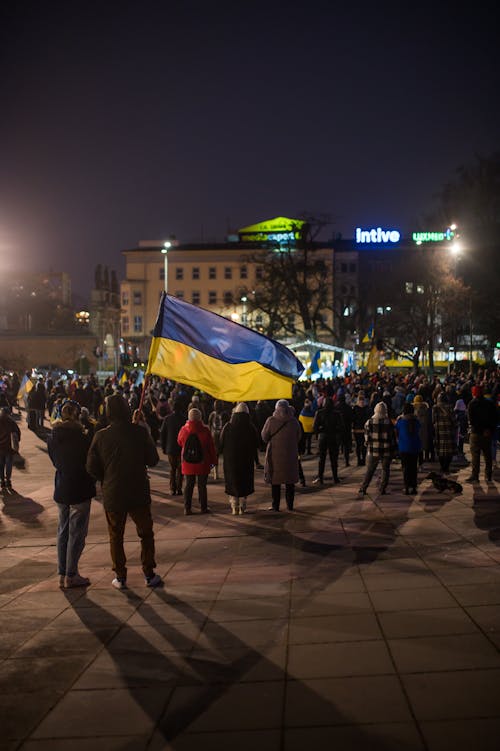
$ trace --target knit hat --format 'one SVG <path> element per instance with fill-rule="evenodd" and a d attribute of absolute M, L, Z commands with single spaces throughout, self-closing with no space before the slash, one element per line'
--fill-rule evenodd
<path fill-rule="evenodd" d="M 472 395 L 474 398 L 478 398 L 482 396 L 482 390 L 481 386 L 473 386 L 472 389 Z"/>
<path fill-rule="evenodd" d="M 416 394 L 413 400 L 414 405 L 415 404 L 418 404 L 423 402 L 423 398 L 420 394 Z"/>
<path fill-rule="evenodd" d="M 234 413 L 249 413 L 249 409 L 247 404 L 244 402 L 240 402 L 234 407 L 233 412 Z"/>
<path fill-rule="evenodd" d="M 454 409 L 457 411 L 467 411 L 467 408 L 465 403 L 463 399 L 458 399 L 456 402 Z"/>

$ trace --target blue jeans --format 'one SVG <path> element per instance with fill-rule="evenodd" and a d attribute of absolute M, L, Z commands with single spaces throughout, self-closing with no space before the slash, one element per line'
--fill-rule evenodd
<path fill-rule="evenodd" d="M 73 576 L 78 573 L 78 564 L 85 545 L 89 522 L 91 500 L 69 505 L 58 503 L 59 519 L 57 538 L 58 572 L 60 576 Z"/>
<path fill-rule="evenodd" d="M 11 453 L 7 453 L 3 454 L 0 454 L 0 470 L 1 480 L 3 481 L 7 480 L 8 482 L 11 478 L 12 472 L 12 458 L 13 458 Z"/>

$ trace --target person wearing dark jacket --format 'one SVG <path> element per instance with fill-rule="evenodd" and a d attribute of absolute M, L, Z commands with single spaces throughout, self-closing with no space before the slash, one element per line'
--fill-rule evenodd
<path fill-rule="evenodd" d="M 356 445 L 357 466 L 365 466 L 366 462 L 366 450 L 364 431 L 364 427 L 371 414 L 370 408 L 365 399 L 364 394 L 360 392 L 357 398 L 356 403 L 353 408 L 353 420 L 352 427 Z"/>
<path fill-rule="evenodd" d="M 219 441 L 220 449 L 223 455 L 223 465 L 225 484 L 225 491 L 229 498 L 231 509 L 233 515 L 244 514 L 246 510 L 246 498 L 254 492 L 254 460 L 259 441 L 257 430 L 250 420 L 249 408 L 243 401 L 235 407 L 229 422 L 225 424 L 221 432 Z"/>
<path fill-rule="evenodd" d="M 420 435 L 420 424 L 414 413 L 414 408 L 412 404 L 404 402 L 402 414 L 398 418 L 395 426 L 398 439 L 398 449 L 402 464 L 405 492 L 408 496 L 409 493 L 416 494 L 417 488 L 418 460 L 422 445 Z"/>
<path fill-rule="evenodd" d="M 54 491 L 53 497 L 58 506 L 59 520 L 57 535 L 57 548 L 59 583 L 61 587 L 69 588 L 87 586 L 91 581 L 78 573 L 78 564 L 85 545 L 89 522 L 91 502 L 96 493 L 95 481 L 86 471 L 86 459 L 91 440 L 79 420 L 80 406 L 75 402 L 67 401 L 61 409 L 61 418 L 54 423 L 52 433 L 48 440 L 48 451 L 51 460 L 56 469 Z"/>
<path fill-rule="evenodd" d="M 482 452 L 485 462 L 485 477 L 488 482 L 492 480 L 492 437 L 496 429 L 497 421 L 496 409 L 493 402 L 484 398 L 481 387 L 475 385 L 472 390 L 473 398 L 468 405 L 468 417 L 470 428 L 470 446 L 472 470 L 471 475 L 466 481 L 471 482 L 479 482 L 480 456 Z"/>
<path fill-rule="evenodd" d="M 15 450 L 14 446 L 19 443 L 21 436 L 20 430 L 17 424 L 10 416 L 10 410 L 4 407 L 0 411 L 0 463 L 1 485 L 2 491 L 12 491 L 11 477 Z"/>
<path fill-rule="evenodd" d="M 87 470 L 94 478 L 102 483 L 103 504 L 107 520 L 113 569 L 117 575 L 111 584 L 118 589 L 125 589 L 127 575 L 126 558 L 124 548 L 124 535 L 127 516 L 131 517 L 135 524 L 141 543 L 141 563 L 147 587 L 156 587 L 162 583 L 160 576 L 155 573 L 155 549 L 150 490 L 147 468 L 154 466 L 160 461 L 156 448 L 147 430 L 140 426 L 132 424 L 129 405 L 119 393 L 108 397 L 106 401 L 106 414 L 110 422 L 109 426 L 96 432 L 89 450 L 87 461 Z"/>
<path fill-rule="evenodd" d="M 173 411 L 164 418 L 160 432 L 160 440 L 162 451 L 167 457 L 170 467 L 170 491 L 172 495 L 183 495 L 182 487 L 183 479 L 181 469 L 181 448 L 177 442 L 178 434 L 186 419 L 186 415 L 182 401 L 176 400 L 173 405 Z"/>
<path fill-rule="evenodd" d="M 341 414 L 335 407 L 331 398 L 327 398 L 324 406 L 316 414 L 314 424 L 314 433 L 318 435 L 319 460 L 317 477 L 313 480 L 313 484 L 323 484 L 327 452 L 329 455 L 333 478 L 333 482 L 337 483 L 341 480 L 338 475 L 338 457 L 340 444 L 345 433 L 345 429 L 343 419 Z"/>

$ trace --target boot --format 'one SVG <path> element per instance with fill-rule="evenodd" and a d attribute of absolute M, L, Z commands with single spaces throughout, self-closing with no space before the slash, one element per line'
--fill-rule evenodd
<path fill-rule="evenodd" d="M 239 502 L 238 498 L 234 497 L 230 497 L 230 504 L 232 512 L 232 515 L 238 515 L 239 511 Z"/>

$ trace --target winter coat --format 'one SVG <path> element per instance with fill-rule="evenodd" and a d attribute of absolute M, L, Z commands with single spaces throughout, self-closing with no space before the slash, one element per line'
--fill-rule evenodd
<path fill-rule="evenodd" d="M 95 480 L 86 472 L 86 460 L 91 441 L 90 437 L 85 434 L 83 427 L 78 421 L 70 420 L 62 420 L 55 423 L 51 434 L 47 441 L 49 456 L 56 469 L 54 484 L 54 492 L 53 497 L 56 502 L 68 505 L 80 503 L 95 497 L 96 493 Z"/>
<path fill-rule="evenodd" d="M 433 407 L 432 415 L 432 419 L 434 431 L 434 442 L 436 451 L 439 456 L 451 456 L 457 451 L 457 423 L 450 405 L 445 403 L 439 403 Z"/>
<path fill-rule="evenodd" d="M 301 430 L 300 425 L 291 408 L 283 409 L 275 409 L 272 416 L 267 419 L 261 433 L 262 440 L 267 443 L 264 474 L 266 482 L 270 484 L 292 484 L 298 482 L 299 478 L 298 469 L 298 447 L 301 437 Z"/>
<path fill-rule="evenodd" d="M 418 420 L 420 424 L 420 435 L 422 446 L 422 450 L 429 451 L 432 444 L 432 432 L 431 411 L 426 402 L 421 402 L 419 403 L 414 403 L 414 415 Z"/>
<path fill-rule="evenodd" d="M 21 438 L 21 433 L 19 427 L 13 419 L 7 415 L 2 415 L 0 418 L 0 455 L 15 454 L 11 446 L 11 436 L 12 434 L 16 435 L 19 442 Z"/>
<path fill-rule="evenodd" d="M 490 401 L 482 397 L 477 398 L 473 398 L 468 407 L 468 416 L 471 432 L 472 434 L 485 435 L 492 435 L 496 428 L 497 422 L 497 417 L 495 405 Z"/>
<path fill-rule="evenodd" d="M 182 427 L 178 435 L 177 441 L 182 450 L 182 459 L 181 470 L 183 475 L 208 475 L 211 468 L 217 463 L 217 455 L 213 439 L 210 430 L 204 423 L 199 420 L 188 420 Z M 189 434 L 195 432 L 200 440 L 203 453 L 203 460 L 198 463 L 193 463 L 185 462 L 183 456 L 183 450 Z"/>
<path fill-rule="evenodd" d="M 314 433 L 318 433 L 320 446 L 324 443 L 331 445 L 340 444 L 345 434 L 345 424 L 341 413 L 335 408 L 330 398 L 325 402 L 325 406 L 319 409 L 316 415 L 314 423 Z"/>
<path fill-rule="evenodd" d="M 242 412 L 231 415 L 231 421 L 224 426 L 220 435 L 220 445 L 223 456 L 223 465 L 226 494 L 236 497 L 246 497 L 254 492 L 254 465 L 259 439 L 257 431 L 250 418 L 249 414 Z"/>
<path fill-rule="evenodd" d="M 175 411 L 166 417 L 163 421 L 160 433 L 160 443 L 164 454 L 178 456 L 181 452 L 181 448 L 178 443 L 177 440 L 179 432 L 186 420 L 186 413 Z"/>
<path fill-rule="evenodd" d="M 397 420 L 395 426 L 398 438 L 398 447 L 399 453 L 417 454 L 421 451 L 422 445 L 420 434 L 420 424 L 417 418 L 411 414 L 401 415 Z"/>
<path fill-rule="evenodd" d="M 149 482 L 147 474 L 147 467 L 155 466 L 160 459 L 151 437 L 145 429 L 128 421 L 116 421 L 107 427 L 96 432 L 92 441 L 87 458 L 87 471 L 96 479 L 102 482 L 103 504 L 106 511 L 121 512 L 134 508 L 149 505 L 151 501 Z"/>
<path fill-rule="evenodd" d="M 353 408 L 353 433 L 364 433 L 364 425 L 371 415 L 371 410 L 368 404 L 362 405 L 364 406 L 356 405 Z"/>

